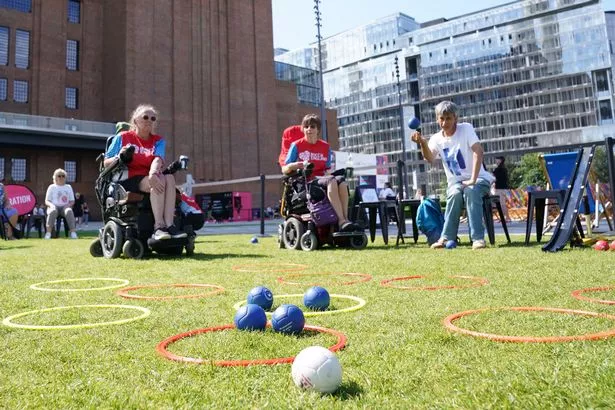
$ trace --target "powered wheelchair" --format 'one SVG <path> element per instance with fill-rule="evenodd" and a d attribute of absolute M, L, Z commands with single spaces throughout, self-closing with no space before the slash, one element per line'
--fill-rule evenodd
<path fill-rule="evenodd" d="M 127 169 L 126 165 L 131 161 L 135 148 L 131 146 L 108 167 L 104 168 L 104 154 L 99 156 L 100 168 L 100 173 L 95 185 L 96 196 L 102 210 L 104 226 L 100 229 L 98 238 L 91 243 L 90 250 L 91 255 L 95 257 L 116 258 L 123 254 L 130 258 L 139 259 L 153 251 L 160 254 L 181 255 L 185 249 L 187 255 L 193 255 L 195 247 L 196 230 L 200 229 L 203 225 L 204 219 L 202 214 L 194 214 L 184 215 L 179 208 L 180 194 L 177 190 L 176 201 L 175 226 L 187 234 L 187 237 L 158 240 L 151 237 L 154 231 L 154 218 L 151 207 L 149 194 L 138 192 L 128 192 L 116 181 L 121 173 Z M 187 167 L 188 158 L 182 155 L 179 160 L 172 163 L 164 170 L 162 174 L 172 174 Z"/>
<path fill-rule="evenodd" d="M 316 183 L 312 184 L 306 182 L 313 169 L 313 164 L 308 164 L 307 166 L 283 177 L 283 191 L 280 203 L 280 213 L 285 220 L 278 228 L 278 241 L 279 247 L 293 250 L 302 249 L 306 251 L 312 251 L 326 244 L 332 247 L 349 247 L 355 249 L 362 249 L 366 247 L 368 242 L 367 236 L 363 231 L 347 232 L 338 232 L 337 218 L 324 191 L 317 195 L 325 198 L 318 201 L 313 200 L 314 190 L 323 190 Z M 345 175 L 347 170 L 339 170 L 332 175 Z"/>

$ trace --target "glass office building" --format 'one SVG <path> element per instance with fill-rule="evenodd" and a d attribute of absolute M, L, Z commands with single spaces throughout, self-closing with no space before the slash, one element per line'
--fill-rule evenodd
<path fill-rule="evenodd" d="M 603 141 L 604 135 L 615 135 L 612 70 L 615 15 L 604 11 L 602 2 L 595 0 L 528 0 L 514 2 L 447 20 L 443 19 L 419 26 L 411 17 L 398 14 L 324 40 L 324 89 L 327 106 L 338 110 L 340 149 L 355 152 L 388 154 L 390 164 L 402 157 L 402 138 L 410 133 L 404 124 L 413 115 L 420 116 L 424 135 L 430 135 L 438 130 L 433 109 L 440 100 L 449 99 L 460 105 L 460 120 L 473 123 L 486 151 L 485 163 L 490 165 L 496 156 L 505 155 L 511 162 L 530 151 L 551 152 L 569 150 L 584 144 Z M 440 187 L 444 178 L 442 169 L 426 167 L 414 145 L 408 144 L 406 157 L 409 170 L 417 170 L 419 187 L 431 192 Z M 394 64 L 395 56 L 399 58 L 400 94 Z M 401 93 L 403 122 L 399 107 Z M 374 41 L 373 33 L 379 33 L 379 38 Z"/>

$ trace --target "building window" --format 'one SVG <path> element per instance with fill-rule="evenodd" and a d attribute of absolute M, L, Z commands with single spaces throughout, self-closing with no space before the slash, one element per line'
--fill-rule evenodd
<path fill-rule="evenodd" d="M 15 60 L 15 66 L 18 68 L 27 69 L 29 66 L 29 60 L 30 38 L 30 32 L 23 30 L 16 30 Z"/>
<path fill-rule="evenodd" d="M 79 42 L 75 40 L 67 40 L 66 47 L 66 69 L 73 71 L 77 71 L 79 67 L 78 61 L 79 59 Z"/>
<path fill-rule="evenodd" d="M 609 120 L 613 119 L 612 113 L 611 104 L 610 100 L 600 100 L 599 103 L 600 114 L 601 120 Z"/>
<path fill-rule="evenodd" d="M 0 26 L 0 65 L 8 65 L 9 45 L 9 27 Z"/>
<path fill-rule="evenodd" d="M 78 107 L 78 89 L 73 87 L 66 87 L 65 103 L 65 107 L 71 109 L 77 109 Z"/>
<path fill-rule="evenodd" d="M 76 24 L 80 23 L 80 1 L 78 0 L 68 0 L 68 21 L 71 23 L 76 23 Z"/>
<path fill-rule="evenodd" d="M 0 8 L 6 8 L 13 9 L 18 11 L 27 13 L 31 12 L 31 0 L 0 0 Z"/>
<path fill-rule="evenodd" d="M 0 181 L 3 180 L 4 180 L 4 175 L 5 159 L 2 157 L 0 157 Z"/>
<path fill-rule="evenodd" d="M 27 103 L 28 101 L 29 89 L 29 85 L 28 81 L 19 80 L 15 80 L 13 88 L 13 101 L 20 103 Z"/>
<path fill-rule="evenodd" d="M 8 97 L 8 82 L 7 78 L 0 78 L 0 101 L 6 101 Z"/>
<path fill-rule="evenodd" d="M 67 177 L 65 182 L 68 183 L 72 183 L 76 182 L 77 178 L 76 171 L 77 173 L 77 165 L 76 161 L 64 161 L 64 169 L 66 172 Z"/>
<path fill-rule="evenodd" d="M 18 182 L 22 182 L 26 181 L 27 173 L 27 163 L 26 159 L 22 158 L 12 158 L 11 171 L 11 177 L 13 181 Z"/>

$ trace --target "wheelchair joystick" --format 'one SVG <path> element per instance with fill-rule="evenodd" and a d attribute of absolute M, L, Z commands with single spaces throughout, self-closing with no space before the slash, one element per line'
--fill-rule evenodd
<path fill-rule="evenodd" d="M 119 157 L 122 163 L 127 164 L 131 162 L 132 161 L 135 150 L 135 146 L 133 145 L 129 145 L 125 151 L 120 153 Z"/>

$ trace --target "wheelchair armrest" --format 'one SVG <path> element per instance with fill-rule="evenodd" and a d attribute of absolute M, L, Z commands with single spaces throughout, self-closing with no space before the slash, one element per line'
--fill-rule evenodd
<path fill-rule="evenodd" d="M 346 170 L 344 167 L 333 172 L 332 173 L 331 175 L 334 176 L 345 176 L 346 174 Z"/>

